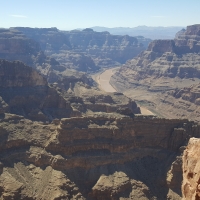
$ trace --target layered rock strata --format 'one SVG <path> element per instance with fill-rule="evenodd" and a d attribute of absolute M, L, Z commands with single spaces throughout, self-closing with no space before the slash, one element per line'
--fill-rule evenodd
<path fill-rule="evenodd" d="M 8 111 L 12 113 L 22 115 L 27 117 L 33 120 L 49 121 L 55 118 L 59 118 L 63 117 L 70 116 L 72 112 L 72 109 L 69 102 L 68 102 L 53 88 L 49 86 L 45 78 L 43 77 L 37 72 L 32 68 L 25 65 L 19 61 L 11 62 L 3 60 L 0 60 L 0 85 L 1 107 L 1 114 Z"/>
<path fill-rule="evenodd" d="M 200 25 L 191 25 L 193 26 L 188 26 L 186 30 L 182 30 L 176 37 L 174 40 L 156 40 L 149 44 L 147 50 L 142 52 L 139 56 L 134 59 L 129 61 L 119 69 L 117 73 L 111 78 L 111 82 L 119 91 L 123 91 L 128 96 L 138 101 L 146 106 L 152 111 L 165 117 L 175 118 L 187 118 L 199 121 L 200 117 L 198 109 L 198 86 L 200 78 L 200 58 L 199 54 L 200 50 L 200 37 L 199 33 Z"/>
<path fill-rule="evenodd" d="M 199 32 L 198 32 L 200 25 L 195 25 L 191 26 L 188 26 L 185 32 L 180 35 L 174 40 L 156 40 L 150 43 L 146 51 L 142 52 L 139 56 L 132 60 L 127 62 L 116 74 L 113 79 L 113 81 L 119 82 L 118 87 L 122 89 L 126 89 L 131 87 L 142 86 L 152 91 L 159 91 L 168 90 L 183 86 L 189 86 L 195 83 L 196 79 L 200 79 L 199 70 L 200 72 L 199 64 L 200 56 L 199 58 L 200 47 L 199 43 L 200 39 Z"/>
<path fill-rule="evenodd" d="M 56 118 L 61 118 L 65 117 L 86 115 L 93 112 L 104 112 L 109 113 L 113 112 L 131 116 L 135 114 L 140 113 L 140 109 L 138 108 L 136 103 L 123 95 L 118 93 L 109 95 L 110 94 L 103 93 L 96 88 L 82 83 L 77 83 L 75 79 L 67 79 L 68 83 L 63 80 L 59 82 L 62 88 L 58 87 L 59 83 L 53 85 L 49 85 L 44 77 L 34 70 L 33 68 L 29 67 L 18 61 L 12 62 L 0 60 L 0 92 L 1 100 L 0 107 L 1 113 L 8 112 L 25 116 L 33 120 L 44 121 L 51 121 Z"/>
<path fill-rule="evenodd" d="M 69 69 L 72 64 L 73 66 L 72 68 L 76 69 L 76 66 L 79 66 L 81 68 L 93 67 L 92 60 L 86 56 L 82 55 L 80 57 L 72 56 L 73 63 L 65 63 L 65 65 L 61 65 L 58 61 L 53 58 L 46 55 L 42 50 L 39 43 L 34 40 L 29 38 L 22 33 L 15 29 L 0 29 L 0 58 L 5 59 L 10 61 L 14 61 L 16 60 L 24 62 L 25 64 L 34 68 L 38 71 L 47 79 L 49 83 L 62 82 L 62 84 L 66 84 L 65 87 L 70 84 L 70 81 L 77 82 L 84 82 L 82 83 L 93 85 L 93 82 L 83 73 L 78 72 L 78 71 Z M 62 80 L 65 79 L 65 81 Z"/>
<path fill-rule="evenodd" d="M 1 172 L 0 179 L 1 197 L 9 199 L 120 199 L 129 199 L 133 198 L 140 199 L 180 199 L 181 194 L 179 192 L 181 184 L 176 170 L 177 166 L 176 156 L 180 155 L 179 148 L 186 143 L 191 136 L 199 137 L 199 126 L 186 120 L 174 120 L 160 119 L 153 117 L 136 116 L 132 118 L 111 114 L 100 114 L 84 117 L 66 118 L 59 120 L 55 120 L 50 124 L 45 124 L 37 122 L 33 122 L 17 115 L 6 114 L 1 117 L 0 124 L 1 130 L 0 134 L 1 140 L 0 146 L 1 162 Z"/>
<path fill-rule="evenodd" d="M 200 199 L 200 178 L 199 167 L 200 163 L 199 159 L 200 153 L 199 155 L 200 140 L 197 138 L 191 138 L 185 151 L 184 150 L 183 159 L 183 179 L 182 188 L 183 200 L 196 200 Z"/>
<path fill-rule="evenodd" d="M 47 54 L 59 60 L 61 64 L 66 64 L 66 63 L 74 69 L 81 71 L 94 71 L 99 68 L 96 66 L 105 67 L 113 66 L 125 63 L 128 59 L 132 59 L 134 57 L 143 50 L 145 49 L 142 44 L 138 42 L 137 38 L 126 35 L 127 36 L 112 35 L 108 32 L 96 32 L 91 29 L 85 29 L 82 31 L 75 30 L 73 31 L 61 31 L 55 28 L 47 29 L 29 28 L 18 27 L 13 28 L 22 32 L 28 37 L 33 39 L 40 43 L 43 51 Z"/>

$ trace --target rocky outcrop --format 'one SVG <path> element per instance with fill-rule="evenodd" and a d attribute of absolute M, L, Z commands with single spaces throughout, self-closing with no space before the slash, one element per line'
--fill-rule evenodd
<path fill-rule="evenodd" d="M 176 37 L 174 40 L 156 40 L 149 44 L 148 48 L 135 58 L 126 62 L 116 73 L 111 79 L 111 83 L 118 91 L 125 92 L 126 95 L 140 102 L 146 106 L 152 111 L 161 116 L 172 118 L 190 118 L 188 119 L 199 121 L 200 117 L 198 109 L 198 86 L 200 78 L 200 62 L 199 51 L 200 53 L 199 44 L 200 39 L 199 36 L 199 29 L 200 25 L 194 25 L 192 26 L 188 26 L 186 30 L 182 30 Z"/>
<path fill-rule="evenodd" d="M 101 91 L 95 87 L 92 87 L 78 83 L 76 84 L 71 84 L 69 89 L 67 91 L 63 90 L 62 91 L 64 97 L 70 101 L 72 106 L 76 109 L 82 112 L 88 112 L 86 111 L 93 112 L 104 112 L 109 113 L 114 112 L 123 114 L 131 116 L 131 115 L 140 113 L 140 109 L 134 101 L 120 93 L 108 93 Z"/>
<path fill-rule="evenodd" d="M 113 82 L 119 82 L 118 86 L 121 90 L 124 86 L 124 89 L 133 87 L 134 86 L 140 85 L 153 91 L 160 91 L 173 89 L 192 85 L 192 80 L 185 81 L 183 83 L 182 79 L 200 78 L 200 73 L 199 62 L 200 58 L 198 53 L 200 52 L 199 43 L 200 39 L 198 35 L 198 32 L 200 25 L 187 26 L 186 31 L 177 36 L 176 40 L 156 40 L 150 43 L 146 51 L 142 52 L 139 56 L 123 65 L 119 71 L 113 78 Z"/>
<path fill-rule="evenodd" d="M 8 112 L 24 116 L 30 119 L 40 121 L 51 121 L 56 118 L 61 118 L 65 117 L 87 115 L 88 112 L 102 112 L 109 113 L 113 112 L 131 116 L 140 112 L 140 110 L 135 102 L 126 97 L 122 94 L 113 94 L 109 95 L 100 91 L 96 87 L 92 87 L 87 84 L 87 77 L 82 76 L 82 83 L 77 81 L 76 74 L 68 74 L 64 79 L 63 75 L 59 80 L 55 75 L 52 79 L 57 83 L 49 85 L 44 77 L 42 76 L 32 68 L 25 65 L 19 61 L 11 62 L 3 60 L 0 60 L 0 92 L 1 100 L 0 107 L 1 113 Z"/>
<path fill-rule="evenodd" d="M 20 32 L 16 30 L 2 29 L 0 29 L 0 57 L 1 59 L 5 59 L 13 61 L 15 60 L 19 60 L 23 61 L 28 64 L 32 64 L 32 60 L 31 56 L 36 56 L 39 51 L 41 51 L 41 49 L 39 43 L 38 43 L 32 39 L 28 38 L 23 34 Z"/>
<path fill-rule="evenodd" d="M 25 65 L 22 62 L 18 61 L 11 62 L 4 60 L 0 60 L 0 87 L 3 88 L 22 87 L 30 87 L 43 86 L 47 86 L 47 81 L 33 69 L 32 68 Z"/>
<path fill-rule="evenodd" d="M 4 112 L 8 111 L 12 113 L 21 115 L 29 118 L 33 120 L 50 121 L 55 118 L 68 117 L 72 114 L 72 109 L 68 102 L 53 88 L 49 86 L 46 80 L 32 68 L 25 65 L 19 61 L 11 62 L 3 60 L 0 60 L 0 90 L 2 113 L 4 109 Z"/>
<path fill-rule="evenodd" d="M 98 181 L 92 189 L 92 193 L 91 195 L 96 199 L 102 200 L 105 199 L 116 199 L 120 197 L 119 193 L 125 193 L 125 191 L 130 191 L 131 189 L 131 183 L 129 179 L 125 173 L 121 172 L 116 172 L 112 175 L 108 176 L 102 175 L 99 179 Z"/>
<path fill-rule="evenodd" d="M 60 199 L 64 198 L 75 199 L 117 199 L 121 198 L 128 199 L 134 198 L 141 199 L 180 199 L 180 195 L 175 188 L 181 187 L 181 183 L 174 186 L 174 178 L 165 180 L 169 170 L 172 175 L 176 170 L 176 156 L 180 154 L 179 151 L 180 146 L 185 145 L 191 136 L 199 137 L 199 127 L 195 123 L 184 120 L 174 120 L 160 119 L 153 117 L 136 116 L 133 118 L 125 117 L 121 115 L 117 116 L 113 114 L 99 114 L 83 117 L 65 118 L 61 120 L 55 120 L 50 124 L 45 124 L 28 120 L 21 116 L 6 114 L 0 119 L 0 125 L 1 129 L 0 136 L 1 173 L 0 178 L 1 197 L 17 199 Z M 172 192 L 168 195 L 169 187 Z"/>
<path fill-rule="evenodd" d="M 40 44 L 34 40 L 27 37 L 16 29 L 0 29 L 0 58 L 5 59 L 11 61 L 19 60 L 25 63 L 25 64 L 34 68 L 46 78 L 49 83 L 62 82 L 62 87 L 67 87 L 71 83 L 70 80 L 72 79 L 77 82 L 82 82 L 86 84 L 93 85 L 93 81 L 87 77 L 84 73 L 79 73 L 78 71 L 70 70 L 71 66 L 75 69 L 83 68 L 84 69 L 91 68 L 95 65 L 93 61 L 90 57 L 80 54 L 80 56 L 70 54 L 71 58 L 70 57 L 71 62 L 66 62 L 65 65 L 62 65 L 54 58 L 45 55 L 45 54 L 41 49 Z M 61 81 L 64 79 L 66 81 Z M 63 56 L 66 57 L 68 56 Z M 61 83 L 60 86 L 61 88 Z"/>
<path fill-rule="evenodd" d="M 35 40 L 41 44 L 42 49 L 47 55 L 52 56 L 60 61 L 61 64 L 72 63 L 71 68 L 80 70 L 81 71 L 94 71 L 98 70 L 98 67 L 106 67 L 113 66 L 125 63 L 129 59 L 134 57 L 143 50 L 145 49 L 142 44 L 138 42 L 138 41 L 135 37 L 131 37 L 127 35 L 123 36 L 116 35 L 112 35 L 108 32 L 96 32 L 91 29 L 85 29 L 82 31 L 75 30 L 73 31 L 61 31 L 55 28 L 47 29 L 29 28 L 17 27 L 13 29 L 23 32 L 26 36 Z M 78 66 L 76 61 L 80 56 L 81 60 L 84 54 L 84 62 L 78 60 Z"/>
<path fill-rule="evenodd" d="M 176 47 L 176 51 L 178 54 L 189 53 L 198 53 L 200 50 L 200 25 L 198 24 L 196 25 L 188 26 L 186 30 L 179 35 L 175 40 Z"/>
<path fill-rule="evenodd" d="M 166 52 L 174 52 L 175 48 L 175 44 L 173 40 L 154 40 L 154 41 L 150 43 L 147 49 L 147 51 L 151 51 L 162 54 Z"/>
<path fill-rule="evenodd" d="M 177 99 L 180 98 L 183 100 L 188 101 L 197 105 L 200 105 L 200 84 L 195 84 L 197 85 L 193 85 L 187 88 L 186 87 L 182 89 L 176 90 L 170 93 L 168 94 L 170 94 Z"/>
<path fill-rule="evenodd" d="M 191 138 L 185 151 L 184 150 L 183 159 L 183 179 L 182 188 L 183 200 L 196 200 L 200 199 L 200 181 L 199 164 L 200 166 L 199 157 L 199 152 L 200 140 L 196 138 Z"/>
<path fill-rule="evenodd" d="M 0 197 L 6 199 L 108 199 L 130 198 L 143 199 L 180 199 L 180 185 L 177 184 L 181 176 L 180 164 L 179 159 L 181 146 L 185 145 L 190 137 L 200 137 L 199 125 L 187 120 L 173 119 L 162 119 L 150 116 L 135 115 L 139 111 L 136 103 L 120 93 L 115 93 L 111 95 L 101 93 L 98 89 L 80 84 L 71 85 L 67 91 L 48 85 L 46 80 L 32 68 L 18 61 L 12 62 L 0 60 L 0 94 L 1 98 L 0 133 Z"/>

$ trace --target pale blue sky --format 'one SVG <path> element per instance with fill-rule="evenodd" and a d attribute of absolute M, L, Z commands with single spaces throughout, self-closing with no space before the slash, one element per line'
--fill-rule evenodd
<path fill-rule="evenodd" d="M 17 26 L 34 27 L 57 27 L 63 30 L 68 30 L 78 28 L 83 28 L 95 26 L 116 27 L 135 27 L 140 25 L 153 26 L 185 26 L 195 24 L 200 24 L 200 0 L 0 0 L 0 27 L 5 27 L 5 28 Z"/>

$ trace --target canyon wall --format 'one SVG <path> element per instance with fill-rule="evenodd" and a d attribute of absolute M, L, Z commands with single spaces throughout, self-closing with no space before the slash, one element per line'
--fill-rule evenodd
<path fill-rule="evenodd" d="M 199 127 L 195 123 L 184 120 L 175 120 L 159 119 L 152 116 L 147 117 L 141 116 L 136 116 L 133 118 L 111 114 L 100 114 L 84 117 L 64 118 L 60 120 L 55 119 L 51 124 L 45 124 L 38 122 L 33 122 L 20 116 L 5 113 L 1 118 L 1 142 L 0 146 L 1 162 L 1 171 L 0 180 L 1 196 L 16 199 L 60 199 L 64 198 L 75 199 L 120 199 L 129 199 L 133 198 L 140 199 L 181 199 L 181 194 L 180 190 L 181 186 L 181 162 L 178 157 L 182 151 L 180 147 L 186 144 L 189 138 L 193 136 L 199 137 Z"/>
<path fill-rule="evenodd" d="M 137 55 L 143 50 L 145 49 L 142 44 L 138 42 L 137 38 L 126 35 L 124 36 L 116 35 L 112 35 L 108 32 L 96 32 L 89 28 L 82 31 L 75 30 L 71 31 L 61 31 L 55 28 L 46 29 L 18 27 L 14 28 L 14 29 L 22 32 L 28 37 L 33 39 L 39 43 L 42 49 L 46 54 L 55 58 L 62 64 L 67 65 L 74 69 L 87 72 L 91 71 L 95 71 L 99 69 L 99 67 L 109 67 L 119 65 L 125 63 L 129 59 L 131 59 Z"/>
<path fill-rule="evenodd" d="M 115 75 L 112 80 L 120 83 L 117 85 L 120 89 L 124 87 L 124 89 L 140 85 L 154 91 L 164 90 L 168 90 L 181 87 L 181 85 L 188 86 L 192 85 L 192 81 L 196 81 L 190 79 L 199 79 L 200 75 L 199 74 L 199 54 L 200 49 L 199 47 L 200 37 L 198 32 L 200 25 L 194 25 L 192 26 L 188 26 L 185 32 L 184 32 L 175 39 L 173 40 L 155 40 L 150 43 L 146 51 L 144 51 L 139 55 L 135 58 L 129 61 L 124 65 L 121 68 Z M 180 81 L 184 79 L 189 79 L 183 83 Z M 164 82 L 165 84 L 161 83 Z"/>
<path fill-rule="evenodd" d="M 200 178 L 199 167 L 200 163 L 199 158 L 199 152 L 200 142 L 199 138 L 191 138 L 185 151 L 184 150 L 183 159 L 183 179 L 182 188 L 183 200 L 196 200 L 200 199 Z"/>
<path fill-rule="evenodd" d="M 125 92 L 126 95 L 136 100 L 160 116 L 170 118 L 186 118 L 198 121 L 200 120 L 200 115 L 198 110 L 199 92 L 198 90 L 200 77 L 200 58 L 199 54 L 200 50 L 200 38 L 199 34 L 200 24 L 188 26 L 186 30 L 183 30 L 177 34 L 175 40 L 155 40 L 150 43 L 146 51 L 144 51 L 135 58 L 126 62 L 116 73 L 115 75 L 111 77 L 111 83 L 118 91 Z"/>
<path fill-rule="evenodd" d="M 182 173 L 180 156 L 190 137 L 199 137 L 200 132 L 199 125 L 186 119 L 167 119 L 140 115 L 137 104 L 120 93 L 106 95 L 95 89 L 80 84 L 70 88 L 70 91 L 64 92 L 59 88 L 49 85 L 43 76 L 31 68 L 18 61 L 12 62 L 1 60 L 0 65 L 1 70 L 0 79 L 1 112 L 0 117 L 0 198 L 9 199 L 115 199 L 161 199 L 181 200 L 181 189 Z"/>

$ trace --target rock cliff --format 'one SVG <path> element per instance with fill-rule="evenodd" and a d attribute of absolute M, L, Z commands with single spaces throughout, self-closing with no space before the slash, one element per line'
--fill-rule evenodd
<path fill-rule="evenodd" d="M 113 94 L 109 95 L 100 91 L 95 87 L 90 86 L 81 82 L 77 82 L 78 79 L 68 76 L 58 80 L 54 80 L 57 84 L 48 84 L 46 79 L 32 68 L 18 61 L 11 62 L 3 60 L 0 60 L 0 85 L 1 107 L 2 113 L 8 111 L 14 114 L 17 114 L 25 116 L 33 120 L 46 121 L 51 121 L 56 118 L 75 116 L 87 115 L 88 112 L 104 112 L 109 113 L 113 112 L 128 115 L 133 115 L 140 112 L 140 110 L 135 102 L 126 97 L 122 94 Z M 58 87 L 59 85 L 63 87 Z"/>
<path fill-rule="evenodd" d="M 61 31 L 55 28 L 45 29 L 16 27 L 14 29 L 22 32 L 28 37 L 33 39 L 40 43 L 42 49 L 46 54 L 55 58 L 59 60 L 61 64 L 71 63 L 71 68 L 76 69 L 82 71 L 94 71 L 98 70 L 98 67 L 106 67 L 113 66 L 125 63 L 129 59 L 134 57 L 143 50 L 145 49 L 142 44 L 138 42 L 137 38 L 126 35 L 127 36 L 112 35 L 108 32 L 96 32 L 91 29 L 85 29 L 82 31 L 75 30 L 73 31 Z M 81 58 L 81 60 L 78 59 Z"/>
<path fill-rule="evenodd" d="M 0 90 L 2 113 L 9 111 L 10 113 L 17 114 L 27 117 L 33 120 L 50 121 L 55 118 L 59 118 L 63 117 L 70 116 L 72 112 L 72 109 L 70 105 L 54 88 L 50 87 L 45 79 L 32 68 L 27 66 L 22 63 L 18 61 L 11 62 L 3 60 L 0 60 Z"/>
<path fill-rule="evenodd" d="M 181 117 L 199 121 L 198 104 L 198 86 L 200 78 L 200 58 L 199 54 L 200 50 L 199 46 L 200 38 L 199 33 L 200 25 L 191 25 L 193 26 L 188 26 L 186 30 L 183 30 L 177 34 L 175 40 L 156 40 L 150 43 L 146 51 L 143 51 L 140 55 L 133 59 L 125 63 L 111 79 L 111 82 L 118 90 L 126 93 L 126 95 L 138 101 L 148 107 L 156 113 L 161 114 L 159 115 L 172 118 L 174 117 L 178 118 Z"/>
<path fill-rule="evenodd" d="M 174 120 L 160 119 L 153 117 L 136 116 L 133 118 L 108 114 L 99 114 L 83 117 L 66 118 L 59 120 L 55 120 L 50 124 L 44 124 L 37 122 L 33 122 L 20 116 L 8 114 L 6 113 L 1 119 L 0 124 L 1 130 L 0 134 L 1 140 L 0 146 L 1 162 L 1 172 L 0 179 L 1 197 L 9 199 L 120 199 L 129 199 L 133 198 L 138 199 L 181 199 L 179 191 L 181 186 L 180 180 L 177 174 L 182 175 L 176 167 L 182 164 L 176 161 L 176 156 L 180 155 L 179 148 L 187 143 L 188 139 L 192 136 L 199 137 L 199 126 L 186 120 Z"/>
<path fill-rule="evenodd" d="M 0 60 L 0 93 L 1 99 L 0 130 L 0 195 L 2 199 L 92 199 L 142 199 L 168 199 L 179 200 L 181 196 L 181 163 L 180 158 L 182 146 L 186 145 L 190 137 L 200 137 L 199 125 L 184 119 L 164 119 L 153 116 L 145 116 L 134 114 L 139 112 L 137 104 L 120 93 L 115 93 L 111 95 L 101 93 L 98 89 L 80 84 L 70 85 L 68 91 L 48 85 L 47 81 L 38 72 L 18 61 L 12 62 Z"/>
<path fill-rule="evenodd" d="M 200 140 L 197 138 L 191 138 L 185 151 L 184 150 L 183 159 L 183 179 L 182 188 L 183 200 L 196 200 L 200 199 L 200 178 L 199 167 L 200 163 L 199 158 L 199 152 Z"/>
<path fill-rule="evenodd" d="M 41 199 L 86 199 L 90 200 L 101 199 L 115 200 L 120 199 L 138 199 L 181 200 L 182 165 L 181 154 L 191 137 L 200 137 L 200 126 L 195 122 L 184 119 L 167 119 L 140 115 L 140 110 L 135 102 L 118 92 L 111 94 L 105 93 L 96 88 L 84 74 L 73 71 L 68 71 L 66 67 L 54 59 L 45 55 L 40 49 L 34 48 L 34 53 L 30 52 L 32 64 L 41 74 L 19 61 L 10 62 L 0 59 L 0 195 L 0 199 Z M 181 57 L 176 52 L 176 42 L 169 40 L 164 42 L 158 41 L 151 44 L 146 52 L 140 54 L 146 56 L 141 68 L 148 69 L 147 63 L 155 62 L 160 55 L 174 54 L 178 62 Z M 193 88 L 186 88 L 182 91 L 178 89 L 170 91 L 170 95 L 174 98 L 182 98 L 186 101 L 198 105 L 198 85 Z M 163 77 L 172 78 L 171 72 L 179 80 L 184 78 L 188 80 L 190 76 L 180 70 L 170 71 L 161 70 L 150 71 L 154 68 L 145 71 L 152 73 L 156 80 Z M 146 81 L 147 77 L 143 70 L 139 70 L 136 81 Z M 88 34 L 97 34 L 89 29 L 81 31 L 84 37 Z M 196 48 L 194 44 L 188 55 L 195 55 L 192 51 Z M 199 33 L 192 29 L 187 34 Z M 76 73 L 81 74 L 81 79 L 76 79 Z M 73 47 L 66 43 L 66 49 Z M 57 31 L 57 29 L 49 29 L 48 31 Z M 147 89 L 153 91 L 156 87 Z M 12 47 L 6 54 L 10 54 Z M 167 60 L 171 62 L 171 56 Z M 183 187 L 188 190 L 187 185 Z M 60 40 L 63 39 L 61 33 Z"/>
<path fill-rule="evenodd" d="M 31 39 L 26 37 L 25 35 L 20 32 L 16 30 L 2 29 L 0 29 L 0 58 L 5 59 L 12 60 L 21 60 L 28 64 L 32 64 L 32 60 L 31 56 L 36 56 L 39 51 L 41 51 L 40 44 L 35 41 Z"/>
<path fill-rule="evenodd" d="M 75 69 L 80 67 L 84 68 L 91 67 L 93 62 L 89 57 L 82 55 L 80 57 L 72 56 L 73 63 L 66 63 L 65 65 L 61 65 L 58 61 L 53 58 L 48 56 L 42 51 L 39 43 L 34 40 L 27 37 L 16 29 L 0 29 L 0 58 L 5 59 L 10 61 L 19 60 L 30 66 L 34 68 L 38 71 L 46 78 L 49 83 L 59 82 L 65 83 L 66 88 L 70 83 L 70 81 L 77 82 L 81 82 L 86 84 L 93 85 L 93 81 L 88 78 L 86 74 L 70 69 L 70 67 L 72 64 Z M 80 61 L 82 63 L 80 66 Z"/>
<path fill-rule="evenodd" d="M 142 52 L 139 56 L 134 59 L 127 62 L 119 71 L 115 76 L 114 79 L 121 81 L 121 88 L 128 88 L 128 84 L 131 87 L 135 85 L 141 85 L 151 90 L 167 90 L 183 86 L 190 86 L 192 81 L 190 79 L 191 79 L 195 78 L 199 79 L 200 77 L 199 70 L 200 72 L 199 63 L 200 58 L 199 55 L 200 50 L 199 45 L 200 37 L 198 34 L 198 32 L 200 25 L 187 26 L 186 31 L 181 34 L 174 40 L 156 40 L 150 43 L 146 51 Z M 190 80 L 187 81 L 182 82 L 183 79 L 188 79 Z M 125 82 L 124 87 L 122 84 L 122 80 Z"/>

